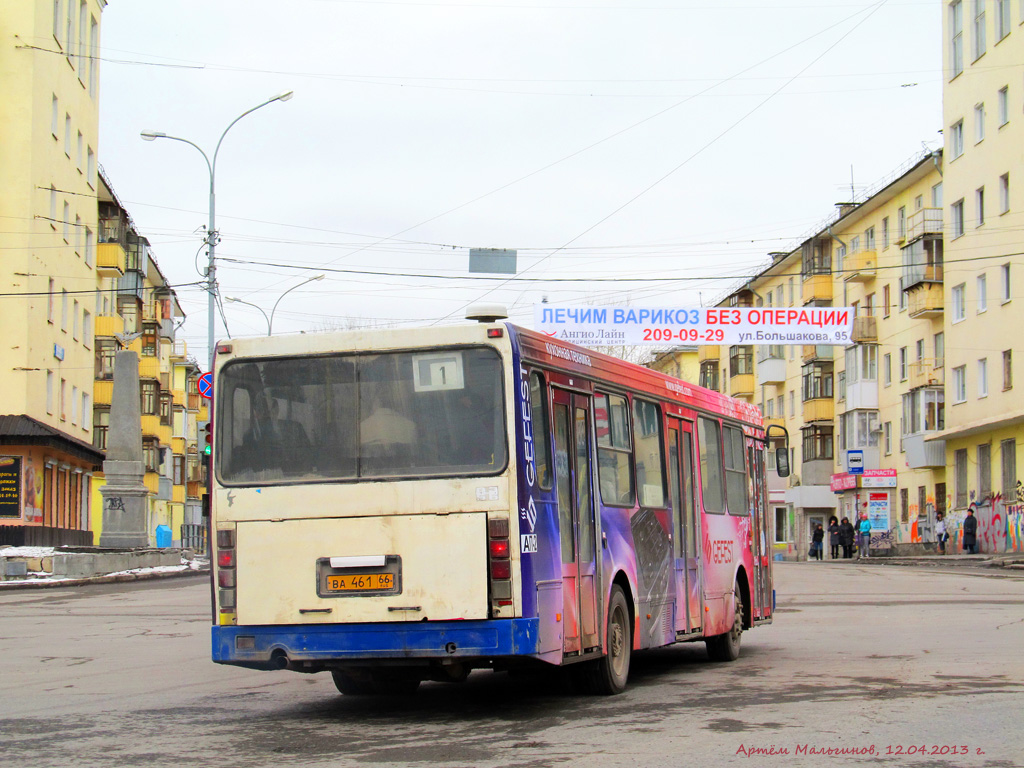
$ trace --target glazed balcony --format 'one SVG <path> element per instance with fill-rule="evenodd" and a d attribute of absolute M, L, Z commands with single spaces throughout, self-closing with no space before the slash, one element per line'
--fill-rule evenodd
<path fill-rule="evenodd" d="M 94 405 L 99 406 L 109 406 L 112 402 L 113 380 L 98 380 L 94 382 L 93 397 Z"/>
<path fill-rule="evenodd" d="M 95 337 L 114 337 L 124 332 L 124 320 L 122 316 L 118 314 L 112 315 L 100 315 L 95 318 L 94 333 Z"/>

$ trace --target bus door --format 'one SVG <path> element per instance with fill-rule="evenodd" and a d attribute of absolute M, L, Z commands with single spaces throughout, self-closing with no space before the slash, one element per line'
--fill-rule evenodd
<path fill-rule="evenodd" d="M 552 388 L 554 411 L 554 437 L 555 467 L 561 552 L 563 596 L 563 651 L 568 654 L 576 654 L 599 646 L 598 591 L 595 508 L 592 478 L 590 420 L 591 402 L 587 396 Z"/>
<path fill-rule="evenodd" d="M 696 513 L 692 423 L 673 417 L 668 417 L 669 468 L 669 478 L 672 507 L 673 547 L 675 560 L 676 592 L 679 597 L 679 609 L 676 613 L 676 632 L 694 632 L 702 627 L 703 593 L 701 586 L 699 517 Z"/>
<path fill-rule="evenodd" d="M 754 568 L 754 592 L 753 605 L 755 618 L 766 618 L 771 612 L 771 601 L 770 552 L 768 548 L 769 520 L 769 510 L 766 496 L 764 444 L 754 439 L 748 439 L 747 451 L 748 455 L 748 476 L 752 478 L 753 492 L 751 497 L 753 502 L 752 513 L 752 549 Z"/>

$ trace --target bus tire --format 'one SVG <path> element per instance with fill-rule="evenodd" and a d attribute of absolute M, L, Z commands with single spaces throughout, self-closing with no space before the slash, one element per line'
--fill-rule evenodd
<path fill-rule="evenodd" d="M 738 587 L 734 592 L 734 615 L 732 627 L 728 632 L 707 638 L 705 642 L 709 658 L 713 661 L 720 662 L 734 661 L 740 656 L 741 639 L 743 630 L 744 610 L 742 598 Z"/>
<path fill-rule="evenodd" d="M 354 673 L 348 670 L 337 669 L 332 671 L 332 675 L 335 685 L 341 694 L 353 696 L 391 696 L 408 695 L 414 693 L 421 683 L 420 678 L 400 676 L 390 676 L 384 677 L 373 671 L 361 670 Z"/>
<path fill-rule="evenodd" d="M 615 695 L 624 691 L 627 684 L 632 648 L 632 633 L 628 605 L 621 587 L 614 585 L 610 594 L 607 624 L 606 655 L 592 664 L 588 671 L 590 687 L 593 692 L 602 695 Z"/>

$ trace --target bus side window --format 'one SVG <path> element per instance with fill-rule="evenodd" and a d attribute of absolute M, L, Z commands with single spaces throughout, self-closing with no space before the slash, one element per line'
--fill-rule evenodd
<path fill-rule="evenodd" d="M 740 516 L 749 516 L 747 474 L 745 466 L 744 438 L 742 431 L 738 428 L 730 426 L 724 426 L 723 433 L 725 475 L 728 507 L 729 514 Z"/>
<path fill-rule="evenodd" d="M 636 463 L 636 479 L 640 500 L 640 505 L 646 507 L 664 507 L 666 503 L 664 484 L 664 452 L 661 434 L 661 418 L 660 409 L 656 404 L 638 399 L 633 399 L 635 457 Z"/>
<path fill-rule="evenodd" d="M 547 490 L 551 488 L 552 477 L 550 461 L 548 405 L 547 390 L 543 379 L 539 372 L 533 371 L 530 375 L 530 399 L 532 430 L 537 481 L 540 488 Z"/>
<path fill-rule="evenodd" d="M 634 502 L 632 459 L 629 430 L 629 411 L 626 399 L 622 396 L 597 394 L 595 398 L 595 422 L 598 447 L 599 481 L 603 503 L 618 506 L 632 506 Z"/>
<path fill-rule="evenodd" d="M 698 421 L 699 439 L 699 453 L 703 508 L 706 513 L 725 514 L 725 501 L 721 439 L 719 422 L 702 416 Z"/>

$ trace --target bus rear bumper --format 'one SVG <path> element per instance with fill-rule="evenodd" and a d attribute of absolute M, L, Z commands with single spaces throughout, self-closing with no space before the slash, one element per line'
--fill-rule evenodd
<path fill-rule="evenodd" d="M 533 655 L 538 653 L 539 620 L 535 618 L 500 620 L 333 625 L 323 624 L 308 625 L 212 626 L 212 658 L 214 662 L 261 668 L 283 668 L 295 663 L 395 659 L 415 659 L 490 658 Z"/>

